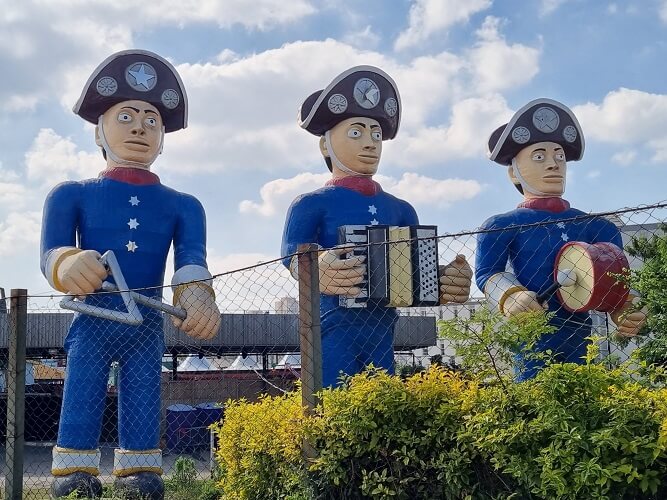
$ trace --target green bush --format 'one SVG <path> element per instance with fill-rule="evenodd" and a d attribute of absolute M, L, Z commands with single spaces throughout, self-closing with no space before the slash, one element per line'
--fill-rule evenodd
<path fill-rule="evenodd" d="M 500 471 L 514 478 L 524 496 L 531 494 L 536 498 L 553 499 L 609 499 L 665 497 L 666 491 L 658 493 L 667 470 L 666 437 L 667 391 L 648 389 L 631 380 L 622 369 L 609 370 L 590 362 L 586 365 L 554 364 L 545 369 L 533 380 L 508 386 L 509 393 L 493 386 L 482 391 L 465 429 L 465 435 L 473 440 L 478 451 Z"/>
<path fill-rule="evenodd" d="M 342 389 L 323 391 L 323 403 L 318 414 L 307 422 L 307 434 L 321 454 L 311 467 L 312 478 L 323 498 L 362 498 L 430 499 L 489 498 L 500 489 L 494 473 L 480 460 L 470 441 L 457 437 L 478 391 L 476 384 L 439 368 L 432 368 L 426 372 L 412 376 L 405 381 L 380 371 L 369 371 L 351 378 Z"/>

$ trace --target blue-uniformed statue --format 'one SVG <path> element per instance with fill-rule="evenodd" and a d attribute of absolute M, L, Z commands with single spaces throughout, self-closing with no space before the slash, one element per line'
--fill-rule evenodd
<path fill-rule="evenodd" d="M 160 299 L 168 250 L 173 243 L 175 271 L 172 281 L 175 304 L 187 311 L 186 320 L 174 320 L 176 326 L 195 338 L 208 339 L 218 332 L 220 317 L 206 264 L 205 213 L 198 199 L 164 186 L 149 168 L 162 151 L 164 134 L 187 127 L 187 97 L 179 75 L 168 61 L 148 51 L 128 50 L 111 55 L 92 73 L 73 111 L 96 126 L 95 135 L 107 165 L 97 178 L 60 184 L 51 191 L 44 206 L 41 249 L 41 268 L 49 283 L 59 291 L 79 295 L 89 294 L 99 289 L 103 280 L 114 281 L 98 258 L 109 249 L 114 252 L 129 288 L 159 287 L 140 292 Z M 160 376 L 164 342 L 161 314 L 139 305 L 144 321 L 138 327 L 81 314 L 76 316 L 66 337 L 67 369 L 57 445 L 53 451 L 52 473 L 55 477 L 51 493 L 57 498 L 74 492 L 87 497 L 101 496 L 99 468 L 100 454 L 98 446 L 105 403 L 110 363 L 119 362 L 118 413 L 119 448 L 115 450 L 114 471 L 117 487 L 142 498 L 163 499 L 160 436 Z M 119 294 L 88 295 L 85 303 L 113 310 L 126 310 Z"/>
<path fill-rule="evenodd" d="M 370 364 L 393 372 L 393 331 L 398 317 L 395 309 L 370 304 L 365 308 L 348 309 L 339 305 L 339 296 L 353 296 L 359 293 L 359 285 L 365 273 L 365 267 L 361 257 L 346 258 L 346 248 L 332 248 L 338 245 L 338 227 L 348 225 L 372 225 L 407 226 L 419 224 L 417 214 L 410 204 L 384 191 L 372 177 L 377 172 L 382 150 L 382 141 L 394 138 L 398 131 L 402 106 L 398 90 L 392 78 L 380 69 L 370 66 L 358 66 L 341 73 L 323 90 L 315 91 L 301 105 L 298 125 L 320 138 L 320 150 L 333 177 L 323 187 L 298 197 L 292 204 L 287 215 L 282 244 L 282 255 L 294 254 L 301 243 L 315 243 L 324 249 L 319 255 L 323 386 L 335 386 L 340 373 L 355 374 Z M 453 264 L 443 267 L 441 282 L 441 300 L 463 302 L 468 298 L 472 272 L 461 255 Z M 296 278 L 296 257 L 284 261 Z"/>
<path fill-rule="evenodd" d="M 542 338 L 536 347 L 540 351 L 551 350 L 558 361 L 581 363 L 586 350 L 586 339 L 591 333 L 591 320 L 588 312 L 570 312 L 563 307 L 556 295 L 552 295 L 544 305 L 537 300 L 537 294 L 546 291 L 554 280 L 554 268 L 557 255 L 566 242 L 600 243 L 608 242 L 622 248 L 621 236 L 616 226 L 607 219 L 600 217 L 571 220 L 585 215 L 582 211 L 571 208 L 569 203 L 563 199 L 567 170 L 566 161 L 576 161 L 582 158 L 584 150 L 584 137 L 580 125 L 571 110 L 559 102 L 545 98 L 532 101 L 520 109 L 509 122 L 493 132 L 488 142 L 490 160 L 507 167 L 510 179 L 525 199 L 515 210 L 489 218 L 481 228 L 490 231 L 481 233 L 478 239 L 475 274 L 478 287 L 483 290 L 491 306 L 507 316 L 530 310 L 542 311 L 545 307 L 556 314 L 551 321 L 558 331 Z M 610 314 L 620 333 L 627 335 L 636 334 L 644 320 L 643 312 L 626 314 L 629 303 Z M 525 363 L 525 371 L 519 374 L 520 379 L 533 377 L 541 366 L 540 362 L 530 360 Z"/>

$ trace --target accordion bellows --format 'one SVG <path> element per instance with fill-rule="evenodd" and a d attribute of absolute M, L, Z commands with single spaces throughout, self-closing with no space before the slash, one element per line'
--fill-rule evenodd
<path fill-rule="evenodd" d="M 346 307 L 365 307 L 370 303 L 377 305 L 392 307 L 430 306 L 439 304 L 437 227 L 421 225 L 405 227 L 378 225 L 365 226 L 361 225 L 348 225 L 339 227 L 339 244 L 358 244 L 347 256 L 362 255 L 366 257 L 366 277 L 361 286 L 361 293 L 353 297 L 340 296 L 340 305 Z"/>

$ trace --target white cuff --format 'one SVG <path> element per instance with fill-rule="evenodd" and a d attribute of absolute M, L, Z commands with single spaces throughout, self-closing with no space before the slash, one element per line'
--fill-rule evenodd
<path fill-rule="evenodd" d="M 57 281 L 55 265 L 61 263 L 61 256 L 66 253 L 79 250 L 78 248 L 66 246 L 67 247 L 62 247 L 56 248 L 50 251 L 46 260 L 44 270 L 44 274 L 51 287 L 58 290 L 60 287 Z"/>
<path fill-rule="evenodd" d="M 125 476 L 144 471 L 162 473 L 162 453 L 160 449 L 147 450 L 143 451 L 136 451 L 120 449 L 116 449 L 114 455 L 114 468 L 112 474 L 118 476 Z"/>
<path fill-rule="evenodd" d="M 55 446 L 53 449 L 52 468 L 52 475 L 57 476 L 67 475 L 78 471 L 87 472 L 95 475 L 99 474 L 100 454 L 99 450 L 79 450 Z"/>
<path fill-rule="evenodd" d="M 210 286 L 213 284 L 211 280 L 212 276 L 209 271 L 205 267 L 197 265 L 187 265 L 180 268 L 174 273 L 171 284 L 173 289 L 174 288 L 179 285 L 193 281 L 206 280 L 204 283 Z"/>

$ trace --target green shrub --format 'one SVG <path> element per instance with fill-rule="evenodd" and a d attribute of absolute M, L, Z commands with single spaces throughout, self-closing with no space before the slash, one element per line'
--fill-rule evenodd
<path fill-rule="evenodd" d="M 257 403 L 250 403 L 244 400 L 228 401 L 225 405 L 225 420 L 211 427 L 218 437 L 216 456 L 219 467 L 219 486 L 223 491 L 225 499 L 262 500 L 270 499 L 307 500 L 313 498 L 307 479 L 307 471 L 301 455 L 304 432 L 300 392 L 296 391 L 279 397 L 264 396 Z"/>
<path fill-rule="evenodd" d="M 667 467 L 666 441 L 667 391 L 648 389 L 631 380 L 622 367 L 612 370 L 590 363 L 596 353 L 592 348 L 587 365 L 555 364 L 548 367 L 532 380 L 508 386 L 509 393 L 493 386 L 479 392 L 479 398 L 466 426 L 465 435 L 474 442 L 480 453 L 500 471 L 514 478 L 523 496 L 548 499 L 612 499 L 665 498 L 665 490 L 659 492 Z"/>

